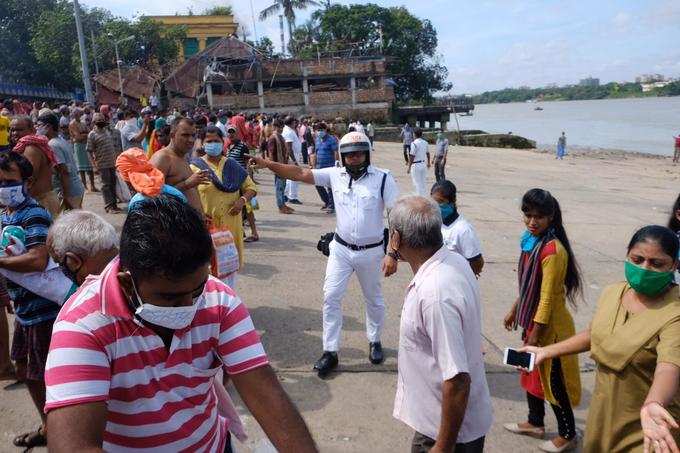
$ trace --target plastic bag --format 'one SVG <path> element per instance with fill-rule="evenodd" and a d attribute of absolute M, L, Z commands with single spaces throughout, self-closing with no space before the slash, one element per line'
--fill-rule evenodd
<path fill-rule="evenodd" d="M 261 209 L 260 208 L 260 207 L 256 196 L 255 196 L 251 198 L 250 203 L 253 211 Z"/>
<path fill-rule="evenodd" d="M 238 271 L 240 266 L 238 250 L 235 244 L 234 237 L 230 230 L 223 228 L 219 228 L 211 227 L 210 231 L 213 243 L 213 256 L 211 260 L 211 274 L 219 279 L 223 279 Z"/>
<path fill-rule="evenodd" d="M 116 171 L 117 182 L 116 183 L 116 196 L 118 200 L 122 203 L 128 203 L 131 199 L 133 197 L 127 184 L 123 179 L 118 171 Z"/>

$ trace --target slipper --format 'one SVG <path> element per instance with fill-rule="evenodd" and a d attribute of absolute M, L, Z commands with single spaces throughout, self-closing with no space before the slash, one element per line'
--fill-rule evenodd
<path fill-rule="evenodd" d="M 43 446 L 47 446 L 47 440 L 46 436 L 42 433 L 42 429 L 41 427 L 34 431 L 25 433 L 18 436 L 13 439 L 13 444 L 18 447 L 23 447 L 29 449 L 36 447 Z"/>
<path fill-rule="evenodd" d="M 250 236 L 246 238 L 245 237 L 244 242 L 249 242 L 247 243 L 253 242 L 257 242 L 259 240 L 259 236 Z"/>
<path fill-rule="evenodd" d="M 7 391 L 14 390 L 24 385 L 24 382 L 20 380 L 15 380 L 15 381 L 11 383 L 4 386 L 3 389 Z"/>

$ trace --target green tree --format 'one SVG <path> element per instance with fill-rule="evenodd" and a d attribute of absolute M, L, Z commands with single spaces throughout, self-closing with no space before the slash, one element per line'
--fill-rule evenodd
<path fill-rule="evenodd" d="M 270 58 L 275 56 L 274 45 L 270 38 L 266 37 L 261 37 L 257 42 L 250 41 L 246 41 L 265 57 Z"/>
<path fill-rule="evenodd" d="M 436 54 L 438 40 L 436 31 L 429 20 L 422 20 L 414 16 L 404 7 L 393 7 L 387 8 L 374 4 L 356 4 L 348 6 L 332 5 L 326 9 L 314 11 L 313 17 L 319 24 L 317 40 L 320 48 L 325 51 L 344 50 L 353 50 L 359 53 L 379 53 L 381 48 L 384 54 L 390 57 L 387 69 L 396 82 L 395 93 L 398 100 L 402 102 L 408 102 L 412 100 L 431 102 L 434 92 L 450 90 L 451 84 L 447 81 L 448 71 Z M 310 49 L 299 50 L 299 56 L 308 56 Z"/>
<path fill-rule="evenodd" d="M 215 6 L 211 8 L 206 8 L 208 9 L 204 10 L 203 15 L 215 16 L 224 15 L 233 15 L 233 10 L 232 6 L 228 5 L 223 5 L 225 6 Z"/>
<path fill-rule="evenodd" d="M 264 20 L 281 12 L 284 16 L 286 20 L 288 29 L 289 40 L 293 40 L 293 34 L 296 27 L 295 25 L 296 17 L 295 10 L 305 9 L 311 6 L 320 6 L 321 4 L 316 0 L 275 0 L 275 2 L 270 6 L 261 11 L 259 16 L 260 20 Z"/>

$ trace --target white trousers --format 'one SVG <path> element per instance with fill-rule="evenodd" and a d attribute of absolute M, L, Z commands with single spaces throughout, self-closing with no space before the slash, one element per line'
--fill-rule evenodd
<path fill-rule="evenodd" d="M 382 246 L 360 251 L 354 251 L 334 241 L 329 244 L 330 254 L 327 265 L 324 287 L 323 326 L 323 347 L 324 351 L 338 352 L 339 348 L 342 325 L 342 314 L 341 303 L 351 276 L 356 271 L 365 301 L 366 323 L 366 334 L 369 342 L 379 342 L 384 319 L 385 309 L 381 288 L 381 263 L 384 255 Z"/>
<path fill-rule="evenodd" d="M 424 197 L 428 196 L 426 185 L 427 165 L 423 162 L 412 164 L 411 171 L 411 176 L 416 194 Z"/>
<path fill-rule="evenodd" d="M 286 183 L 285 196 L 290 200 L 298 200 L 299 198 L 299 183 L 296 181 L 287 180 Z"/>

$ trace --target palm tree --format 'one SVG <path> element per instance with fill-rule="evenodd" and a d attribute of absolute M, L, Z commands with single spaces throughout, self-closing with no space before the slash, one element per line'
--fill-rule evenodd
<path fill-rule="evenodd" d="M 259 16 L 260 20 L 264 20 L 282 11 L 285 18 L 286 18 L 289 37 L 289 40 L 292 40 L 295 27 L 295 10 L 305 9 L 311 6 L 321 6 L 320 2 L 316 0 L 274 0 L 273 4 L 261 11 Z"/>

